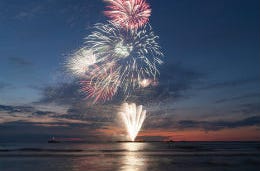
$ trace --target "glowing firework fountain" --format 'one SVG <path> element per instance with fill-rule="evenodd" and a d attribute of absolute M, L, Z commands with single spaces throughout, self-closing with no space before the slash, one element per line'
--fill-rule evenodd
<path fill-rule="evenodd" d="M 121 110 L 119 113 L 123 119 L 124 123 L 131 141 L 134 141 L 139 132 L 146 117 L 146 110 L 144 110 L 142 109 L 142 105 L 138 106 L 137 107 L 135 103 L 130 104 L 126 103 L 124 103 L 121 108 Z"/>

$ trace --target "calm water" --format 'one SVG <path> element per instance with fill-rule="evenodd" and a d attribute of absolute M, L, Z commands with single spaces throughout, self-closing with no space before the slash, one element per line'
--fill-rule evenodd
<path fill-rule="evenodd" d="M 83 171 L 94 170 L 99 171 L 104 170 L 115 171 L 119 170 L 126 171 L 168 171 L 191 171 L 225 171 L 241 171 L 239 170 L 252 171 L 260 169 L 260 143 L 254 142 L 241 143 L 237 142 L 228 143 L 218 142 L 188 142 L 166 143 L 159 142 L 149 143 L 124 143 L 66 143 L 50 144 L 46 143 L 22 144 L 0 144 L 0 171 Z"/>

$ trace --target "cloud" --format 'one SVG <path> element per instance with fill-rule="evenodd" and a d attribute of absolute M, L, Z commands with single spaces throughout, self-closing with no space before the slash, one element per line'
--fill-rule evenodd
<path fill-rule="evenodd" d="M 1 124 L 5 123 L 18 122 L 28 123 L 41 124 L 50 124 L 48 125 L 55 124 L 53 125 L 62 124 L 68 124 L 66 125 L 75 124 L 84 124 L 88 126 L 89 122 L 85 120 L 67 118 L 63 116 L 66 114 L 57 113 L 49 111 L 41 111 L 37 110 L 33 107 L 29 106 L 14 106 L 0 105 L 0 122 Z"/>
<path fill-rule="evenodd" d="M 31 114 L 33 115 L 41 116 L 44 115 L 49 115 L 53 113 L 54 112 L 46 111 L 36 111 Z"/>
<path fill-rule="evenodd" d="M 188 97 L 185 93 L 188 90 L 192 88 L 195 83 L 203 77 L 203 74 L 197 72 L 183 67 L 179 64 L 169 65 L 166 64 L 163 68 L 160 76 L 159 85 L 154 87 L 149 87 L 135 90 L 129 95 L 127 100 L 130 101 L 143 104 L 147 104 L 151 102 L 164 101 L 169 100 L 176 100 Z M 85 103 L 92 102 L 92 100 L 87 100 L 85 97 L 87 96 L 80 92 L 80 86 L 77 79 L 75 81 L 68 83 L 62 83 L 57 85 L 51 86 L 47 86 L 42 89 L 42 98 L 36 103 L 54 103 L 64 105 L 71 105 L 85 101 Z M 118 104 L 125 100 L 124 92 L 119 91 L 117 95 L 112 100 L 101 104 Z"/>
<path fill-rule="evenodd" d="M 34 64 L 32 62 L 27 60 L 23 58 L 17 57 L 9 57 L 8 59 L 10 63 L 16 66 L 21 67 L 30 67 Z"/>
<path fill-rule="evenodd" d="M 232 111 L 235 113 L 239 112 L 245 115 L 254 114 L 260 114 L 260 102 L 256 102 L 258 103 L 247 103 L 239 105 L 236 110 Z"/>
<path fill-rule="evenodd" d="M 59 113 L 54 111 L 43 110 L 39 110 L 34 107 L 28 106 L 20 106 L 0 105 L 0 126 L 12 131 L 11 134 L 16 134 L 17 128 L 23 128 L 26 124 L 26 129 L 30 129 L 30 134 L 38 132 L 36 130 L 41 129 L 41 127 L 58 129 L 59 128 L 69 128 L 80 134 L 84 134 L 86 136 L 98 137 L 101 133 L 95 131 L 98 129 L 110 126 L 111 125 L 117 125 L 116 124 L 117 111 L 114 106 L 108 105 L 102 105 L 88 106 L 84 103 L 79 103 L 74 105 L 67 110 L 63 113 Z M 58 134 L 67 134 L 67 132 L 59 129 Z M 26 133 L 27 131 L 20 130 L 21 133 Z M 83 130 L 85 131 L 79 133 L 78 131 Z M 71 135 L 75 135 L 72 132 Z M 36 129 L 35 131 L 32 130 Z"/>
<path fill-rule="evenodd" d="M 68 119 L 84 120 L 91 121 L 91 128 L 95 129 L 107 127 L 118 124 L 117 112 L 122 102 L 125 101 L 124 97 L 121 91 L 110 101 L 104 103 L 92 104 L 92 99 L 85 99 L 86 96 L 79 91 L 80 87 L 77 80 L 69 83 L 61 83 L 56 85 L 48 86 L 42 88 L 42 98 L 38 101 L 34 103 L 37 104 L 46 105 L 51 104 L 64 105 L 69 107 L 65 115 L 61 116 Z M 150 87 L 143 89 L 139 89 L 135 91 L 131 94 L 127 100 L 127 102 L 133 102 L 144 105 L 150 111 L 154 113 L 162 113 L 169 110 L 167 105 L 156 107 L 159 104 L 153 105 L 156 103 L 166 104 L 163 102 L 175 101 L 179 100 L 183 98 L 188 98 L 190 95 L 185 94 L 187 90 L 191 89 L 196 82 L 198 82 L 204 75 L 192 70 L 187 69 L 178 64 L 173 65 L 165 65 L 164 69 L 162 70 L 159 82 L 161 83 L 156 87 Z"/>
<path fill-rule="evenodd" d="M 155 129 L 153 128 L 172 129 L 178 130 L 193 129 L 191 130 L 198 129 L 202 129 L 206 131 L 210 131 L 215 130 L 213 131 L 229 128 L 235 128 L 253 126 L 260 126 L 260 116 L 251 116 L 253 117 L 248 117 L 240 120 L 234 121 L 226 121 L 222 120 L 210 121 L 206 121 L 188 120 L 184 120 L 176 121 L 172 118 L 162 118 L 156 119 L 156 122 L 154 119 L 150 121 L 146 121 L 147 124 L 145 126 L 146 128 Z"/>
<path fill-rule="evenodd" d="M 95 131 L 98 129 L 112 124 L 115 125 L 113 117 L 117 114 L 113 112 L 111 106 L 96 107 L 94 106 L 86 106 L 82 103 L 74 106 L 63 113 L 60 113 L 53 111 L 35 109 L 39 106 L 22 106 L 0 105 L 0 133 L 3 138 L 0 141 L 5 140 L 17 139 L 27 141 L 33 138 L 33 142 L 36 138 L 45 141 L 51 136 L 62 137 L 83 137 L 87 140 L 93 141 L 111 139 L 109 136 L 100 135 L 101 133 Z M 49 109 L 48 107 L 43 109 Z"/>
<path fill-rule="evenodd" d="M 71 83 L 60 83 L 59 85 L 51 86 L 47 86 L 43 88 L 42 89 L 42 98 L 37 102 L 36 103 L 40 104 L 57 103 L 55 104 L 66 105 L 70 105 L 75 104 L 83 100 L 83 96 L 79 91 L 79 85 L 77 82 L 73 82 Z"/>
<path fill-rule="evenodd" d="M 224 103 L 229 102 L 242 100 L 252 98 L 258 98 L 260 97 L 260 93 L 249 93 L 251 94 L 247 94 L 233 97 L 229 98 L 223 98 L 216 101 L 214 102 L 219 103 Z"/>
<path fill-rule="evenodd" d="M 33 17 L 40 13 L 44 10 L 43 6 L 39 5 L 37 5 L 31 4 L 27 4 L 27 8 L 20 11 L 14 16 L 15 19 L 19 19 L 19 20 L 32 18 Z M 28 5 L 31 7 L 29 8 L 28 9 Z"/>
<path fill-rule="evenodd" d="M 188 94 L 188 90 L 192 89 L 194 85 L 199 84 L 200 80 L 204 78 L 204 74 L 198 72 L 184 67 L 180 64 L 164 64 L 163 68 L 161 70 L 159 78 L 159 82 L 158 86 L 152 86 L 145 88 L 138 89 L 131 93 L 132 94 L 128 97 L 128 101 L 136 102 L 144 105 L 148 105 L 152 103 L 167 103 L 176 101 L 188 98 L 192 95 Z"/>
<path fill-rule="evenodd" d="M 235 121 L 197 121 L 190 121 L 188 120 L 179 122 L 179 129 L 182 128 L 201 128 L 205 130 L 218 130 L 228 128 L 235 128 L 251 126 L 260 126 L 260 116 L 253 116 L 241 120 Z"/>
<path fill-rule="evenodd" d="M 0 91 L 6 88 L 10 87 L 10 84 L 4 82 L 0 82 Z"/>
<path fill-rule="evenodd" d="M 34 110 L 32 107 L 28 106 L 12 106 L 4 105 L 0 105 L 0 112 L 3 111 L 1 112 L 6 112 L 10 114 L 14 113 L 18 113 L 31 112 Z"/>
<path fill-rule="evenodd" d="M 77 80 L 69 83 L 62 83 L 55 85 L 42 88 L 42 98 L 38 101 L 34 103 L 37 104 L 46 105 L 51 104 L 64 105 L 69 107 L 65 115 L 61 116 L 65 118 L 71 119 L 91 121 L 92 125 L 91 126 L 92 129 L 97 129 L 119 124 L 117 116 L 118 110 L 122 102 L 125 101 L 124 96 L 120 92 L 110 101 L 104 103 L 92 104 L 92 99 L 85 99 L 86 96 L 79 91 L 80 87 Z M 181 66 L 182 65 L 166 65 L 163 70 L 160 77 L 160 84 L 156 87 L 149 87 L 144 89 L 140 89 L 135 91 L 131 94 L 127 100 L 127 102 L 133 102 L 144 105 L 150 111 L 154 113 L 162 113 L 168 110 L 168 106 L 164 105 L 159 107 L 154 107 L 159 105 L 154 103 L 163 103 L 167 101 L 175 101 L 179 100 L 183 98 L 187 98 L 190 96 L 185 94 L 187 90 L 191 89 L 195 83 L 201 79 L 203 75 L 199 73 L 192 70 L 187 69 Z M 171 72 L 168 71 L 170 67 Z"/>
<path fill-rule="evenodd" d="M 234 80 L 222 82 L 215 83 L 204 86 L 198 89 L 204 89 L 202 90 L 209 89 L 214 89 L 225 88 L 229 88 L 233 87 L 232 88 L 240 86 L 248 85 L 249 84 L 260 83 L 260 78 L 256 77 L 250 77 L 252 78 L 247 78 Z"/>
<path fill-rule="evenodd" d="M 174 98 L 174 99 L 182 97 L 189 97 L 183 93 L 186 93 L 184 92 L 190 89 L 203 78 L 204 78 L 204 74 L 197 72 L 197 71 L 186 68 L 180 64 L 165 64 L 161 70 L 161 71 L 158 89 L 158 93 L 160 97 L 160 101 L 161 99 L 170 98 Z"/>

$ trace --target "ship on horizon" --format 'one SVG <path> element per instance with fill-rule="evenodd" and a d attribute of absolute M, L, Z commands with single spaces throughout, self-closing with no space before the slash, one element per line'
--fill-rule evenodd
<path fill-rule="evenodd" d="M 60 143 L 60 141 L 55 139 L 55 137 L 53 137 L 47 141 L 49 142 L 47 143 Z"/>

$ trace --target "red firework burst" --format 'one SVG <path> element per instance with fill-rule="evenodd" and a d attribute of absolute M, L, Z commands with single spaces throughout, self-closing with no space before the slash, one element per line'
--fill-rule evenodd
<path fill-rule="evenodd" d="M 144 0 L 103 0 L 109 3 L 108 7 L 107 5 L 108 10 L 104 12 L 106 16 L 110 18 L 113 22 L 119 25 L 124 28 L 129 29 L 136 29 L 143 26 L 145 24 L 149 21 L 149 18 L 151 14 L 151 9 L 149 4 Z"/>
<path fill-rule="evenodd" d="M 93 104 L 97 102 L 98 101 L 104 101 L 111 100 L 117 91 L 118 85 L 118 74 L 114 72 L 113 68 L 106 69 L 96 66 L 93 73 L 94 74 L 90 80 L 83 81 L 79 82 L 81 83 L 81 91 L 87 94 L 87 98 L 92 98 L 93 100 Z"/>
<path fill-rule="evenodd" d="M 93 100 L 93 104 L 94 104 L 98 101 L 104 101 L 111 100 L 112 98 L 115 94 L 117 90 L 117 88 L 113 87 L 107 87 L 97 86 L 96 87 L 95 82 L 91 81 L 81 81 L 82 88 L 80 89 L 83 91 L 88 94 L 87 97 L 88 98 L 92 98 Z"/>

